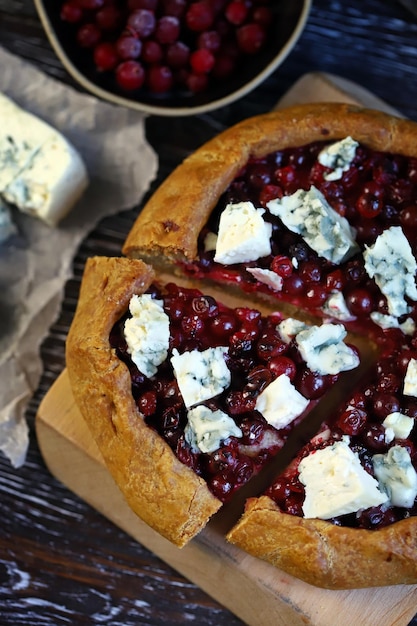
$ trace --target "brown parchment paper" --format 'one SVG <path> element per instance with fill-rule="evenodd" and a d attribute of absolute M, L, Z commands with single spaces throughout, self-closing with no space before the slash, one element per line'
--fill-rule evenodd
<path fill-rule="evenodd" d="M 63 297 L 64 285 L 71 276 L 72 259 L 81 241 L 103 218 L 131 208 L 138 204 L 155 176 L 157 169 L 157 156 L 144 137 L 144 114 L 105 103 L 92 96 L 82 94 L 47 76 L 29 64 L 0 47 L 0 90 L 19 105 L 48 122 L 65 135 L 80 153 L 87 167 L 90 183 L 86 192 L 67 218 L 54 230 L 38 220 L 12 209 L 12 217 L 18 233 L 0 246 L 0 449 L 17 468 L 25 462 L 28 444 L 28 428 L 25 418 L 27 403 L 38 385 L 42 370 L 39 348 L 52 323 L 57 317 Z M 8 120 L 0 120 L 1 125 Z"/>

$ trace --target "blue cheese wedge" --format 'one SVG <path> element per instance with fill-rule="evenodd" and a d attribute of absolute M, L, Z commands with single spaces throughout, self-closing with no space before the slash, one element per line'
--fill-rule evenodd
<path fill-rule="evenodd" d="M 365 261 L 365 268 L 369 276 L 373 278 L 387 300 L 389 314 L 396 317 L 402 316 L 409 312 L 409 307 L 405 299 L 406 295 L 413 301 L 417 300 L 417 290 L 415 280 L 417 268 L 417 263 L 414 257 L 409 243 L 400 226 L 392 226 L 380 235 L 372 246 L 366 246 L 363 254 Z"/>
<path fill-rule="evenodd" d="M 191 447 L 193 452 L 211 453 L 218 449 L 225 440 L 232 436 L 239 438 L 243 436 L 241 429 L 237 426 L 233 419 L 221 410 L 212 411 L 204 405 L 200 405 L 189 410 L 187 415 L 188 421 L 184 432 L 185 438 Z"/>
<path fill-rule="evenodd" d="M 157 371 L 158 366 L 167 358 L 168 352 L 170 332 L 169 327 L 169 318 L 163 308 L 163 302 L 152 298 L 148 293 L 140 296 L 136 295 L 131 297 L 129 307 L 132 317 L 126 320 L 124 327 L 124 334 L 127 344 L 129 354 L 141 373 L 148 377 L 152 377 Z"/>
<path fill-rule="evenodd" d="M 294 386 L 287 375 L 282 374 L 269 384 L 258 396 L 255 407 L 263 416 L 268 423 L 278 430 L 288 425 L 307 408 L 309 402 Z"/>
<path fill-rule="evenodd" d="M 226 265 L 254 261 L 271 253 L 271 243 L 272 225 L 263 219 L 264 209 L 257 208 L 250 201 L 227 205 L 220 216 L 219 227 L 214 261 Z"/>
<path fill-rule="evenodd" d="M 379 482 L 381 487 L 386 493 L 390 502 L 394 506 L 408 508 L 413 506 L 417 493 L 417 474 L 412 464 L 408 450 L 404 447 L 397 445 L 389 449 L 388 453 L 373 455 L 372 460 L 375 474 Z"/>
<path fill-rule="evenodd" d="M 333 263 L 338 264 L 349 258 L 359 250 L 355 240 L 355 232 L 344 217 L 340 216 L 329 204 L 323 194 L 316 187 L 312 186 L 308 192 L 300 188 L 294 194 L 270 201 L 266 204 L 272 214 L 279 217 L 287 228 L 294 233 L 300 234 L 306 243 L 320 256 Z"/>
<path fill-rule="evenodd" d="M 0 94 L 0 118 L 5 121 L 0 132 L 0 196 L 23 212 L 28 213 L 44 221 L 49 225 L 54 226 L 67 214 L 84 191 L 88 183 L 88 178 L 85 166 L 79 154 L 69 142 L 56 130 L 35 116 L 23 110 L 6 97 Z"/>
<path fill-rule="evenodd" d="M 349 437 L 324 448 L 316 450 L 303 459 L 299 465 L 299 479 L 305 487 L 305 499 L 302 507 L 304 517 L 326 519 L 352 513 L 388 502 L 388 496 L 380 489 L 379 484 L 362 466 L 358 456 L 349 446 Z"/>
<path fill-rule="evenodd" d="M 324 174 L 324 180 L 331 181 L 340 180 L 345 172 L 349 169 L 356 153 L 356 149 L 360 144 L 349 136 L 328 146 L 321 151 L 318 156 L 318 160 L 320 164 L 331 169 L 333 171 Z"/>
<path fill-rule="evenodd" d="M 311 370 L 323 375 L 331 374 L 333 375 L 356 368 L 360 362 L 357 353 L 343 342 L 347 333 L 345 327 L 341 324 L 323 324 L 320 326 L 315 326 L 301 331 L 296 335 L 295 340 L 301 355 Z"/>
<path fill-rule="evenodd" d="M 408 364 L 404 381 L 404 386 L 403 391 L 404 395 L 410 396 L 417 397 L 417 359 L 411 358 Z"/>
<path fill-rule="evenodd" d="M 210 348 L 203 351 L 193 350 L 179 354 L 178 350 L 174 349 L 171 361 L 176 379 L 185 404 L 187 408 L 211 398 L 221 393 L 224 389 L 230 385 L 231 379 L 231 374 L 225 362 L 224 356 L 229 348 L 220 346 L 222 347 Z"/>

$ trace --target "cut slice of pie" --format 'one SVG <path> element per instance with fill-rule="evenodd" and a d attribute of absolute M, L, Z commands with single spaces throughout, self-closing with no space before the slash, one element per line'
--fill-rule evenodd
<path fill-rule="evenodd" d="M 67 365 L 74 397 L 111 472 L 133 510 L 152 527 L 178 545 L 183 545 L 199 531 L 213 514 L 278 454 L 291 432 L 335 383 L 341 372 L 355 370 L 359 364 L 358 350 L 345 342 L 346 331 L 341 323 L 312 326 L 277 314 L 262 315 L 259 310 L 245 306 L 231 308 L 196 289 L 156 282 L 152 270 L 139 260 L 94 258 L 87 261 L 77 311 L 67 340 Z"/>
<path fill-rule="evenodd" d="M 399 330 L 390 331 L 379 360 L 366 381 L 341 408 L 331 421 L 323 424 L 318 434 L 304 446 L 293 461 L 275 480 L 261 497 L 248 500 L 244 515 L 228 536 L 229 540 L 247 551 L 312 584 L 333 589 L 415 583 L 417 579 L 417 507 L 416 503 L 417 487 L 416 457 L 417 453 L 417 351 L 411 340 L 403 338 Z"/>

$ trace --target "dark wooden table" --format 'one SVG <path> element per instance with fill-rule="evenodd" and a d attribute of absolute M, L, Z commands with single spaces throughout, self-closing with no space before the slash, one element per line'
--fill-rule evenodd
<path fill-rule="evenodd" d="M 242 622 L 75 496 L 51 477 L 42 460 L 34 434 L 34 421 L 39 402 L 63 368 L 65 338 L 74 310 L 81 273 L 86 258 L 92 254 L 117 254 L 139 207 L 132 207 L 132 211 L 120 217 L 105 220 L 83 243 L 74 261 L 74 279 L 68 283 L 61 314 L 42 347 L 44 374 L 27 412 L 31 435 L 30 448 L 26 464 L 15 471 L 4 458 L 0 458 L 0 626 L 108 625 L 116 626 L 196 623 L 207 626 L 237 626 Z M 417 120 L 417 19 L 395 0 L 314 0 L 307 26 L 297 46 L 284 63 L 263 85 L 240 101 L 212 114 L 174 120 L 154 117 L 147 119 L 147 133 L 160 158 L 158 184 L 184 156 L 218 131 L 245 117 L 269 110 L 297 78 L 310 71 L 331 72 L 359 82 L 408 117 Z M 45 36 L 31 0 L 0 0 L 0 45 L 34 63 L 45 72 L 69 84 L 74 84 L 54 54 Z"/>

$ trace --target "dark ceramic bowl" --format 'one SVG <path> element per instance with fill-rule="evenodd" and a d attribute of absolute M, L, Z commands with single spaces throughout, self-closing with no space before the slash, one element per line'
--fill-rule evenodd
<path fill-rule="evenodd" d="M 96 96 L 115 104 L 124 106 L 151 114 L 167 116 L 177 116 L 192 115 L 210 111 L 225 106 L 247 94 L 263 81 L 282 64 L 296 43 L 302 32 L 309 14 L 312 0 L 279 0 L 274 6 L 273 32 L 268 38 L 267 44 L 261 52 L 250 58 L 228 80 L 211 87 L 205 93 L 193 94 L 185 91 L 159 95 L 150 93 L 143 88 L 136 93 L 127 93 L 118 87 L 110 73 L 98 72 L 88 54 L 76 45 L 72 26 L 60 20 L 60 8 L 62 3 L 57 0 L 35 0 L 35 4 L 46 33 L 55 52 L 70 75 L 84 88 Z"/>

